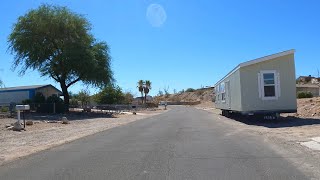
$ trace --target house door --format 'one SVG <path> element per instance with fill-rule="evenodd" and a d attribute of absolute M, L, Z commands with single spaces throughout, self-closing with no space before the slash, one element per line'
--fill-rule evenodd
<path fill-rule="evenodd" d="M 230 85 L 230 81 L 229 81 L 225 82 L 225 84 L 226 98 L 225 96 L 226 100 L 226 104 L 228 109 L 231 109 L 230 105 L 231 103 L 231 96 Z"/>

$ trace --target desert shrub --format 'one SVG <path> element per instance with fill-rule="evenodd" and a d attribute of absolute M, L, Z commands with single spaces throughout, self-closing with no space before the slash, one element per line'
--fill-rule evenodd
<path fill-rule="evenodd" d="M 9 110 L 9 108 L 5 106 L 3 106 L 0 108 L 0 112 L 8 112 Z"/>
<path fill-rule="evenodd" d="M 186 92 L 194 92 L 196 90 L 192 88 L 189 88 L 184 91 Z"/>
<path fill-rule="evenodd" d="M 22 101 L 23 106 L 24 105 L 27 105 L 32 103 L 32 100 L 30 99 L 26 99 Z"/>
<path fill-rule="evenodd" d="M 298 92 L 297 94 L 297 98 L 300 98 L 298 99 L 303 98 L 312 98 L 313 96 L 314 95 L 310 92 L 306 92 L 302 91 L 303 92 Z"/>
<path fill-rule="evenodd" d="M 32 101 L 35 103 L 45 103 L 46 99 L 44 95 L 42 93 L 38 92 L 37 92 L 33 98 Z"/>
<path fill-rule="evenodd" d="M 71 100 L 70 98 L 69 106 L 72 107 L 78 107 L 79 105 L 78 100 L 74 98 L 72 98 Z"/>
<path fill-rule="evenodd" d="M 123 102 L 121 103 L 126 104 L 131 104 L 133 102 L 134 98 L 133 94 L 130 92 L 127 92 L 123 93 Z"/>
<path fill-rule="evenodd" d="M 63 103 L 63 100 L 59 97 L 56 95 L 52 95 L 48 97 L 46 101 L 48 103 Z"/>
<path fill-rule="evenodd" d="M 37 103 L 36 106 L 36 112 L 41 113 L 53 113 L 55 109 L 56 114 L 57 113 L 64 113 L 65 111 L 65 107 L 62 99 L 56 95 L 51 95 L 53 96 L 49 96 L 44 103 Z"/>
<path fill-rule="evenodd" d="M 157 108 L 158 107 L 158 103 L 154 102 L 147 102 L 146 105 L 147 108 Z"/>

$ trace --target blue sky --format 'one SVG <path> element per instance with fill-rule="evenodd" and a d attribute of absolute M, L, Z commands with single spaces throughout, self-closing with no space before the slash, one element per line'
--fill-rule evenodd
<path fill-rule="evenodd" d="M 117 83 L 124 90 L 129 90 L 137 95 L 136 82 L 140 79 L 151 80 L 153 84 L 152 95 L 157 94 L 159 90 L 169 86 L 169 91 L 185 89 L 189 87 L 197 88 L 204 86 L 212 85 L 239 63 L 270 54 L 290 49 L 296 49 L 296 75 L 317 75 L 318 64 L 320 57 L 320 1 L 314 0 L 305 1 L 295 0 L 248 0 L 242 1 L 232 0 L 199 0 L 195 1 L 177 0 L 89 0 L 51 1 L 35 0 L 31 1 L 19 0 L 3 0 L 0 7 L 0 77 L 7 87 L 23 85 L 46 84 L 50 83 L 59 88 L 59 84 L 46 77 L 40 77 L 38 73 L 30 71 L 23 76 L 18 76 L 18 72 L 11 69 L 13 57 L 7 50 L 7 39 L 17 18 L 31 9 L 36 8 L 43 3 L 67 6 L 73 11 L 84 15 L 92 24 L 92 32 L 98 40 L 106 41 L 111 49 L 112 65 Z M 165 22 L 155 27 L 146 16 L 148 7 L 152 4 L 158 4 L 162 6 L 166 15 Z M 79 83 L 71 87 L 70 91 L 77 92 L 86 87 Z M 158 17 L 158 11 L 154 11 L 154 17 Z M 91 93 L 95 93 L 96 89 L 90 89 Z"/>

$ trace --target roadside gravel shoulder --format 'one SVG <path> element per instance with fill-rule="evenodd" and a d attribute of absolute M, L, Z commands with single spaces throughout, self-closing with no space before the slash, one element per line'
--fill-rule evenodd
<path fill-rule="evenodd" d="M 0 119 L 1 124 L 0 131 L 0 165 L 31 154 L 40 151 L 72 141 L 80 138 L 112 128 L 130 123 L 139 120 L 144 119 L 167 111 L 159 110 L 161 111 L 144 111 L 136 115 L 128 114 L 119 115 L 118 117 L 114 118 L 96 118 L 90 119 L 74 120 L 70 121 L 70 124 L 52 123 L 42 123 L 44 122 L 37 123 L 31 126 L 27 126 L 27 131 L 22 131 L 20 132 L 8 130 L 4 127 L 5 124 L 12 123 L 16 121 L 15 119 Z"/>

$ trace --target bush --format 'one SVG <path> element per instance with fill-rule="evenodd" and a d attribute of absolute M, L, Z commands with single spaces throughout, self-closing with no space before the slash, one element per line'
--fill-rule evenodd
<path fill-rule="evenodd" d="M 314 95 L 310 92 L 298 92 L 297 94 L 297 98 L 300 98 L 298 99 L 303 98 L 312 98 L 313 96 Z"/>
<path fill-rule="evenodd" d="M 194 92 L 196 90 L 192 88 L 189 88 L 184 91 L 186 92 Z"/>
<path fill-rule="evenodd" d="M 157 103 L 147 102 L 146 105 L 147 108 L 157 108 L 158 106 L 158 104 Z"/>
<path fill-rule="evenodd" d="M 33 102 L 32 101 L 31 99 L 26 99 L 22 101 L 22 104 L 25 105 L 29 105 Z"/>
<path fill-rule="evenodd" d="M 3 106 L 0 108 L 0 112 L 8 112 L 9 110 L 9 108 L 5 106 Z"/>
<path fill-rule="evenodd" d="M 54 95 L 48 97 L 46 101 L 48 103 L 52 103 L 63 104 L 63 100 L 61 98 L 54 94 Z"/>
<path fill-rule="evenodd" d="M 37 92 L 33 98 L 32 102 L 33 101 L 35 103 L 45 103 L 46 100 L 44 95 L 42 93 L 38 92 Z"/>

